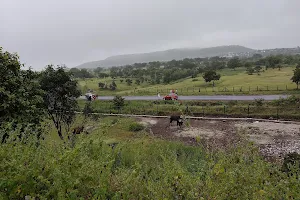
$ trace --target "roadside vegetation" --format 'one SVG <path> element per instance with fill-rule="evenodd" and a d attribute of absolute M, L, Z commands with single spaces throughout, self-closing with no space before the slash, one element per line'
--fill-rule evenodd
<path fill-rule="evenodd" d="M 289 98 L 270 101 L 266 101 L 262 99 L 257 99 L 254 101 L 165 101 L 161 100 L 151 101 L 122 101 L 122 105 L 115 101 L 103 101 L 99 100 L 91 102 L 91 106 L 92 112 L 99 113 L 127 114 L 150 115 L 169 115 L 175 112 L 180 111 L 180 112 L 190 116 L 205 117 L 213 116 L 218 117 L 251 117 L 271 119 L 300 120 L 300 98 L 297 96 L 290 96 Z M 79 107 L 78 111 L 82 111 L 86 104 L 86 100 L 79 100 Z"/>

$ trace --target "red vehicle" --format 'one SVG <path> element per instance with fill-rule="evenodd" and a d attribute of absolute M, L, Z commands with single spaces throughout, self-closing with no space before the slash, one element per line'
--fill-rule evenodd
<path fill-rule="evenodd" d="M 172 92 L 170 94 L 165 96 L 163 99 L 166 100 L 178 100 L 178 95 L 176 93 Z"/>

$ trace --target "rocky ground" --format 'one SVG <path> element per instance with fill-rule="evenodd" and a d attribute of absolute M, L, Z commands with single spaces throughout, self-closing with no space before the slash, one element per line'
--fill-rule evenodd
<path fill-rule="evenodd" d="M 192 145 L 200 144 L 199 142 L 211 147 L 218 147 L 223 148 L 233 144 L 239 140 L 243 136 L 252 141 L 258 146 L 262 155 L 269 160 L 281 160 L 286 153 L 293 152 L 300 153 L 300 124 L 287 124 L 271 122 L 260 122 L 256 121 L 252 122 L 232 121 L 194 120 L 191 119 L 186 121 L 184 126 L 180 128 L 176 126 L 176 121 L 169 128 L 169 119 L 143 118 L 137 118 L 140 122 L 148 126 L 149 132 L 155 136 L 171 140 L 179 140 Z"/>

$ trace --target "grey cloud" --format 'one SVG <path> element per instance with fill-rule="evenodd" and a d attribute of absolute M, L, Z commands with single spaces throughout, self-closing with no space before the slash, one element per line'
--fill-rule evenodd
<path fill-rule="evenodd" d="M 0 45 L 9 51 L 18 52 L 22 61 L 32 66 L 36 69 L 41 69 L 48 63 L 60 64 L 64 63 L 72 67 L 87 61 L 103 59 L 108 56 L 119 54 L 145 52 L 184 47 L 205 47 L 232 44 L 244 45 L 253 48 L 266 48 L 299 46 L 300 40 L 299 36 L 300 32 L 300 15 L 299 11 L 300 3 L 296 0 L 247 0 L 209 0 L 153 0 L 149 1 L 143 0 L 40 0 L 0 0 L 1 7 L 0 18 Z"/>

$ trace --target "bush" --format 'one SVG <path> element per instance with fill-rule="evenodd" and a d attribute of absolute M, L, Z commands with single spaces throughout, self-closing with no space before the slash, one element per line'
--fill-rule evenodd
<path fill-rule="evenodd" d="M 200 81 L 197 79 L 192 79 L 192 81 Z"/>
<path fill-rule="evenodd" d="M 238 103 L 238 101 L 236 100 L 231 100 L 228 102 L 228 106 L 236 106 Z"/>
<path fill-rule="evenodd" d="M 255 99 L 255 105 L 259 107 L 263 106 L 264 102 L 264 99 L 260 98 L 261 99 Z"/>
<path fill-rule="evenodd" d="M 87 102 L 85 105 L 84 110 L 83 108 L 83 113 L 85 117 L 85 118 L 90 117 L 91 113 L 93 113 L 94 112 L 91 105 L 91 102 Z"/>
<path fill-rule="evenodd" d="M 143 130 L 144 128 L 144 126 L 142 124 L 134 122 L 135 123 L 131 123 L 129 126 L 129 131 L 137 132 Z"/>
<path fill-rule="evenodd" d="M 299 172 L 300 166 L 300 154 L 299 154 L 295 152 L 287 154 L 284 158 L 284 161 L 282 167 L 282 171 L 292 175 L 293 171 L 295 171 L 297 175 L 300 175 L 296 172 Z"/>
<path fill-rule="evenodd" d="M 115 96 L 113 100 L 113 105 L 114 103 L 115 108 L 120 109 L 125 105 L 125 100 L 124 102 L 125 99 L 118 95 L 116 96 Z"/>

